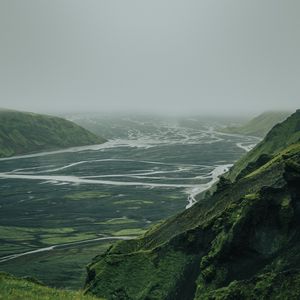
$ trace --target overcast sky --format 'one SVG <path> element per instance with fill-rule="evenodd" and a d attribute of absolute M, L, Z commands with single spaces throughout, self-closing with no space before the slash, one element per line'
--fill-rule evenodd
<path fill-rule="evenodd" d="M 112 110 L 208 113 L 256 113 L 264 110 L 294 109 L 300 106 L 300 0 L 68 0 L 0 0 L 0 107 L 43 112 L 88 111 L 108 111 Z"/>

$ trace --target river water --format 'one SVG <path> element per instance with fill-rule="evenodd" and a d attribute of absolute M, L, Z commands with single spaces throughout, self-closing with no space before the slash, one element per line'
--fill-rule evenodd
<path fill-rule="evenodd" d="M 45 268 L 58 268 L 60 273 L 66 272 L 64 279 L 68 280 L 70 272 L 77 272 L 72 260 L 74 255 L 66 252 L 61 262 L 55 257 L 47 265 L 47 260 L 41 257 L 39 262 L 35 255 L 41 252 L 59 250 L 67 244 L 76 245 L 86 241 L 124 239 L 141 234 L 141 230 L 184 209 L 190 209 L 195 202 L 199 193 L 208 188 L 218 180 L 218 176 L 227 171 L 234 162 L 254 146 L 259 140 L 253 137 L 224 134 L 217 131 L 219 124 L 214 121 L 203 121 L 188 119 L 181 121 L 158 119 L 142 121 L 134 118 L 107 120 L 100 120 L 86 117 L 78 121 L 95 131 L 99 128 L 100 133 L 108 138 L 108 142 L 98 145 L 79 147 L 0 159 L 0 251 L 1 269 L 21 275 L 32 274 L 53 285 L 60 286 L 61 282 L 55 276 L 50 280 L 48 275 L 41 271 Z M 91 259 L 92 251 L 89 256 L 82 258 L 81 269 Z M 31 254 L 36 257 L 33 261 L 28 260 Z M 72 282 L 67 286 L 76 284 Z"/>

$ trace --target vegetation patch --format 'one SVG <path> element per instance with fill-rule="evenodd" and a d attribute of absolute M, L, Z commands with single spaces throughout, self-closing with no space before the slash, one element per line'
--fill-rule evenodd
<path fill-rule="evenodd" d="M 75 234 L 65 235 L 61 235 L 49 234 L 41 235 L 41 242 L 44 244 L 53 245 L 57 244 L 70 243 L 85 240 L 92 239 L 98 237 L 93 233 L 79 233 Z"/>
<path fill-rule="evenodd" d="M 74 300 L 100 300 L 100 298 L 96 298 L 92 296 L 87 295 L 83 295 L 83 291 L 70 291 L 51 288 L 47 287 L 33 279 L 17 278 L 11 275 L 4 273 L 0 273 L 0 299 L 7 300 L 20 300 L 24 299 L 37 300 Z"/>
<path fill-rule="evenodd" d="M 119 201 L 114 201 L 113 204 L 118 205 L 126 205 L 130 204 L 130 205 L 134 204 L 139 205 L 145 205 L 143 204 L 150 205 L 155 203 L 153 201 L 145 200 L 117 200 Z"/>
<path fill-rule="evenodd" d="M 100 191 L 87 191 L 83 192 L 79 192 L 71 194 L 69 194 L 63 197 L 67 200 L 88 200 L 92 199 L 96 200 L 100 198 L 105 198 L 111 196 L 109 193 Z"/>
<path fill-rule="evenodd" d="M 300 212 L 299 207 L 300 187 L 300 109 L 284 122 L 274 127 L 262 142 L 251 152 L 246 155 L 242 162 L 237 163 L 236 175 L 250 162 L 254 161 L 263 154 L 267 154 L 262 163 L 252 165 L 251 172 L 242 177 L 234 177 L 234 181 L 222 180 L 216 191 L 205 197 L 191 208 L 153 227 L 138 239 L 118 242 L 103 254 L 95 258 L 88 267 L 87 292 L 111 299 L 170 299 L 174 300 L 189 299 L 298 299 L 300 295 L 299 269 L 300 265 Z M 126 276 L 129 272 L 134 274 L 133 278 Z"/>
<path fill-rule="evenodd" d="M 100 222 L 96 222 L 95 224 L 108 225 L 120 225 L 125 224 L 136 223 L 137 221 L 138 220 L 131 219 L 124 217 L 122 218 L 115 218 Z"/>
<path fill-rule="evenodd" d="M 0 110 L 0 157 L 3 157 L 40 151 L 47 150 L 52 150 L 69 147 L 93 144 L 99 144 L 105 142 L 104 138 L 99 137 L 94 134 L 70 121 L 61 118 L 45 115 L 7 110 Z"/>
<path fill-rule="evenodd" d="M 146 231 L 145 229 L 137 228 L 131 228 L 127 229 L 123 229 L 118 231 L 113 232 L 113 235 L 118 236 L 123 236 L 132 235 L 136 236 L 139 235 L 143 235 Z"/>
<path fill-rule="evenodd" d="M 238 127 L 227 127 L 223 129 L 222 128 L 222 132 L 230 133 L 247 135 L 260 137 L 264 137 L 273 126 L 280 122 L 284 121 L 291 113 L 292 112 L 271 111 L 269 112 L 265 112 L 246 123 Z"/>

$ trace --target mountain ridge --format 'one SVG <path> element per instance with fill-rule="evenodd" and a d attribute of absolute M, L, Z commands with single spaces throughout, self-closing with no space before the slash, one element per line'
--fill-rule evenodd
<path fill-rule="evenodd" d="M 288 288 L 295 281 L 299 282 L 300 257 L 299 253 L 300 212 L 298 200 L 300 195 L 299 187 L 300 181 L 300 143 L 298 138 L 299 130 L 297 125 L 300 121 L 300 112 L 299 110 L 285 121 L 273 128 L 261 144 L 252 151 L 259 151 L 261 147 L 269 150 L 270 157 L 260 165 L 232 181 L 220 182 L 215 192 L 189 209 L 165 221 L 151 229 L 138 239 L 115 244 L 105 253 L 95 258 L 89 266 L 86 288 L 86 293 L 113 299 L 225 299 L 239 295 L 245 299 L 251 299 L 255 293 L 247 291 L 247 286 L 253 286 L 264 295 L 268 295 L 268 289 L 281 290 L 277 294 L 288 296 L 292 294 Z M 293 295 L 300 296 L 300 289 L 296 288 Z M 287 276 L 289 270 L 295 270 L 292 276 Z M 253 153 L 245 156 L 251 158 Z"/>
<path fill-rule="evenodd" d="M 267 162 L 275 155 L 280 151 L 289 145 L 294 143 L 300 141 L 300 110 L 298 109 L 295 113 L 291 114 L 285 121 L 278 123 L 268 132 L 263 141 L 261 141 L 258 145 L 239 160 L 235 164 L 231 169 L 228 176 L 231 180 L 235 180 L 237 176 L 245 176 L 251 169 L 256 167 Z M 250 164 L 256 162 L 256 164 L 252 165 Z M 243 174 L 240 174 L 242 170 L 243 170 Z"/>

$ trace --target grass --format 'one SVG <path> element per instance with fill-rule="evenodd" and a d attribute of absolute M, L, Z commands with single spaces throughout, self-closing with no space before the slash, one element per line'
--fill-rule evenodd
<path fill-rule="evenodd" d="M 74 123 L 61 118 L 45 115 L 7 110 L 0 110 L 0 157 L 3 157 L 40 151 L 47 150 L 51 150 L 69 147 L 103 143 L 105 140 L 99 137 Z"/>
<path fill-rule="evenodd" d="M 156 188 L 124 186 L 76 185 L 70 184 L 62 185 L 42 184 L 38 181 L 3 179 L 1 195 L 0 226 L 15 226 L 17 240 L 10 239 L 11 244 L 1 239 L 1 256 L 28 251 L 59 243 L 67 243 L 81 234 L 91 233 L 109 235 L 118 234 L 129 235 L 144 234 L 137 229 L 146 227 L 180 211 L 184 210 L 187 196 L 183 188 Z M 114 148 L 107 151 L 87 151 L 49 155 L 39 158 L 31 158 L 3 161 L 0 166 L 2 173 L 20 168 L 39 167 L 37 171 L 49 169 L 67 165 L 73 162 L 111 158 L 126 158 L 136 160 L 147 157 L 148 160 L 161 161 L 163 155 L 166 163 L 197 163 L 212 164 L 217 155 L 220 159 L 231 160 L 240 157 L 241 151 L 234 144 L 228 147 L 227 143 L 216 147 L 212 145 L 179 146 L 166 147 L 158 151 L 154 149 L 139 149 L 123 147 Z M 77 288 L 84 283 L 85 265 L 95 256 L 102 253 L 101 249 L 93 251 L 90 247 L 85 247 L 82 253 L 78 251 L 65 250 L 60 252 L 54 251 L 40 255 L 27 256 L 1 265 L 1 269 L 10 272 L 15 272 L 23 275 L 32 274 L 45 282 L 57 287 L 68 287 Z M 141 162 L 123 161 L 112 161 L 105 163 L 93 163 L 65 169 L 50 174 L 55 175 L 96 176 L 109 173 L 116 174 L 131 174 L 154 167 Z M 56 232 L 49 233 L 48 228 L 71 228 L 70 233 Z M 174 167 L 166 166 L 159 166 L 162 170 L 171 171 Z M 22 232 L 16 227 L 31 228 Z M 133 200 L 143 201 L 138 204 L 130 202 Z M 83 274 L 83 281 L 75 279 Z M 25 234 L 30 236 L 28 240 L 23 239 Z M 129 200 L 121 204 L 116 201 Z M 120 219 L 125 215 L 127 219 Z"/>
<path fill-rule="evenodd" d="M 93 199 L 98 200 L 99 198 L 103 198 L 111 196 L 111 194 L 105 192 L 99 191 L 86 191 L 84 192 L 79 192 L 71 194 L 65 196 L 64 199 L 71 200 L 80 200 Z"/>
<path fill-rule="evenodd" d="M 0 226 L 0 234 L 1 238 L 7 241 L 27 241 L 35 239 L 33 235 L 35 231 L 30 228 L 24 228 L 16 227 L 10 226 L 12 227 L 6 226 Z"/>
<path fill-rule="evenodd" d="M 300 145 L 300 109 L 283 123 L 276 126 L 265 139 L 244 161 L 249 163 L 249 159 L 256 159 L 263 153 L 270 154 L 271 158 L 262 165 L 257 165 L 256 170 L 249 171 L 246 175 L 218 190 L 211 196 L 198 203 L 191 209 L 185 211 L 155 227 L 138 239 L 118 242 L 103 255 L 95 258 L 88 268 L 89 272 L 87 292 L 112 299 L 259 299 L 299 299 L 299 272 L 292 279 L 289 272 L 290 268 L 299 268 L 299 212 L 297 208 L 299 197 Z M 250 281 L 255 277 L 264 273 L 268 269 L 275 273 Z M 122 230 L 122 233 L 127 234 L 135 229 Z M 241 279 L 250 280 L 243 282 L 236 283 Z M 288 276 L 282 275 L 282 270 Z M 222 289 L 231 283 L 228 288 Z M 274 294 L 273 287 L 277 290 Z M 128 277 L 129 271 L 132 276 Z"/>
<path fill-rule="evenodd" d="M 299 292 L 300 280 L 300 274 L 299 270 L 295 270 L 286 272 L 278 273 L 272 273 L 272 272 L 257 276 L 249 280 L 234 281 L 227 286 L 201 295 L 197 299 L 201 300 L 236 299 L 243 299 L 247 300 L 256 299 L 299 299 L 300 291 Z"/>
<path fill-rule="evenodd" d="M 61 234 L 68 234 L 68 235 L 74 232 L 75 231 L 74 229 L 70 227 L 60 228 L 34 228 L 26 227 L 6 226 L 0 226 L 0 235 L 2 239 L 9 242 L 22 241 L 31 241 L 36 239 L 37 235 L 46 236 L 48 237 L 53 236 L 57 236 Z"/>
<path fill-rule="evenodd" d="M 100 298 L 93 297 L 88 295 L 83 295 L 83 291 L 70 291 L 51 288 L 45 286 L 25 279 L 15 277 L 11 275 L 4 273 L 0 273 L 0 299 L 7 300 L 70 300 L 95 300 Z"/>
<path fill-rule="evenodd" d="M 265 164 L 251 173 L 244 177 L 247 178 L 252 177 L 257 175 L 265 171 L 272 166 L 273 166 L 278 163 L 282 160 L 283 156 L 291 156 L 294 154 L 298 153 L 300 150 L 300 143 L 296 143 L 291 145 L 282 151 L 280 152 L 273 158 Z"/>
<path fill-rule="evenodd" d="M 124 229 L 114 232 L 113 235 L 117 236 L 121 236 L 125 235 L 123 236 L 132 235 L 141 235 L 145 233 L 146 231 L 145 229 L 137 228 L 133 228 L 129 229 Z"/>
<path fill-rule="evenodd" d="M 1 264 L 1 269 L 16 276 L 27 276 L 29 275 L 34 277 L 51 287 L 66 289 L 78 290 L 83 287 L 86 277 L 86 265 L 91 262 L 94 257 L 105 252 L 112 242 L 113 241 L 99 241 L 97 242 L 92 242 L 88 244 L 74 245 L 73 246 L 55 249 L 51 251 L 38 253 L 28 256 L 21 257 L 15 260 L 5 262 Z"/>
<path fill-rule="evenodd" d="M 231 180 L 235 180 L 240 173 L 251 163 L 256 161 L 263 155 L 275 156 L 281 151 L 285 149 L 291 145 L 299 142 L 300 138 L 299 121 L 300 114 L 300 110 L 298 110 L 293 114 L 287 118 L 287 120 L 274 126 L 262 142 L 257 145 L 257 146 L 238 161 L 235 164 L 230 170 L 228 176 Z"/>
<path fill-rule="evenodd" d="M 137 221 L 133 219 L 130 219 L 125 217 L 123 218 L 115 218 L 100 222 L 95 223 L 95 224 L 104 225 L 120 225 L 125 224 L 136 223 Z"/>
<path fill-rule="evenodd" d="M 57 235 L 42 235 L 42 240 L 41 238 L 42 243 L 50 245 L 58 244 L 75 242 L 84 240 L 96 238 L 97 236 L 93 233 L 76 233 L 78 234 L 67 235 L 69 236 Z"/>
<path fill-rule="evenodd" d="M 103 297 L 110 299 L 175 299 L 167 296 L 170 289 L 176 289 L 176 284 L 178 279 L 182 274 L 192 258 L 183 255 L 178 251 L 170 251 L 163 259 L 159 260 L 159 253 L 153 254 L 148 251 L 139 251 L 132 255 L 113 255 L 107 258 L 106 265 L 101 262 L 95 264 L 90 267 L 96 271 L 101 271 L 101 279 L 95 284 L 89 287 L 88 291 Z M 148 296 L 151 291 L 151 297 Z"/>
<path fill-rule="evenodd" d="M 271 111 L 270 112 L 266 112 L 261 114 L 240 127 L 228 127 L 222 130 L 223 132 L 241 134 L 253 136 L 264 137 L 273 126 L 278 123 L 281 122 L 288 117 L 291 113 L 292 112 Z"/>

